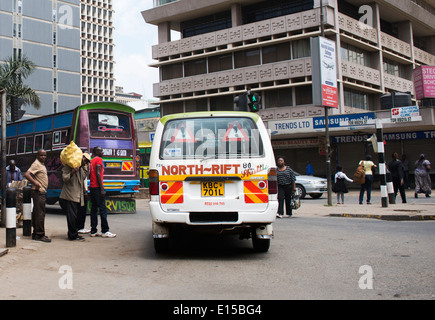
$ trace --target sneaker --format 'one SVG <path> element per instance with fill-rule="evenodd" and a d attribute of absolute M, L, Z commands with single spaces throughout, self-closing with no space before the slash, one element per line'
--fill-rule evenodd
<path fill-rule="evenodd" d="M 104 237 L 102 238 L 112 238 L 117 237 L 115 236 L 117 235 L 112 233 L 108 231 L 100 236 Z"/>
<path fill-rule="evenodd" d="M 282 216 L 278 214 L 277 213 L 276 218 L 282 218 Z"/>
<path fill-rule="evenodd" d="M 371 205 L 372 203 L 371 202 L 367 202 L 367 205 Z"/>
<path fill-rule="evenodd" d="M 94 232 L 96 233 L 91 233 L 90 236 L 92 237 L 101 236 L 101 233 Z"/>
<path fill-rule="evenodd" d="M 91 230 L 84 228 L 77 231 L 79 232 L 77 233 L 82 234 L 86 234 L 90 233 Z"/>

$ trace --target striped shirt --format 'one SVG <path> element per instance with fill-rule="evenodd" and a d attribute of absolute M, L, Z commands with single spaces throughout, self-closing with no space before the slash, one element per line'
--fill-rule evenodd
<path fill-rule="evenodd" d="M 278 168 L 277 173 L 277 177 L 278 185 L 291 185 L 294 181 L 295 183 L 295 175 L 292 169 L 288 166 L 286 166 L 286 169 L 282 171 L 281 172 Z"/>

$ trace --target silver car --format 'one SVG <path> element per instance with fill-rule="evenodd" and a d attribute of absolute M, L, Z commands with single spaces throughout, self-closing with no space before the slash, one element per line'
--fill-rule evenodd
<path fill-rule="evenodd" d="M 298 174 L 300 173 L 295 172 L 296 178 L 296 188 L 299 190 L 300 198 L 304 198 L 308 193 L 312 198 L 317 199 L 321 197 L 323 193 L 327 192 L 327 179 L 313 176 L 304 175 Z"/>

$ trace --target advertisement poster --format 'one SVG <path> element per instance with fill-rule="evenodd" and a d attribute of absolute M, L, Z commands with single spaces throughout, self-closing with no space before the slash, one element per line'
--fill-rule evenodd
<path fill-rule="evenodd" d="M 338 108 L 337 79 L 336 48 L 335 42 L 331 40 L 322 37 L 312 38 L 312 67 L 313 95 L 313 101 L 315 105 L 327 106 L 328 107 Z"/>

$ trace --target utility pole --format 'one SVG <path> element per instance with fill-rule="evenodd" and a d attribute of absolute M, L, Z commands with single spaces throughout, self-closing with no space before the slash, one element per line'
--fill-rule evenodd
<path fill-rule="evenodd" d="M 2 201 L 1 202 L 1 227 L 6 227 L 6 169 L 6 89 L 0 90 L 1 98 L 1 148 L 2 158 L 1 163 L 2 167 L 1 176 L 2 177 L 1 182 Z"/>
<path fill-rule="evenodd" d="M 329 110 L 327 105 L 324 105 L 325 115 L 325 134 L 326 164 L 327 186 L 327 196 L 328 206 L 332 206 L 332 192 L 331 171 L 330 150 L 329 127 Z M 320 0 L 320 16 L 321 32 L 321 36 L 324 37 L 324 21 L 323 2 L 324 1 Z"/>

